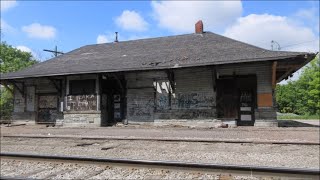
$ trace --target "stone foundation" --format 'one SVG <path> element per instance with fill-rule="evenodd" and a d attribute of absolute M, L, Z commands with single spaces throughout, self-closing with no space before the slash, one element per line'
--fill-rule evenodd
<path fill-rule="evenodd" d="M 254 124 L 254 126 L 259 127 L 278 127 L 278 121 L 276 120 L 256 120 Z"/>
<path fill-rule="evenodd" d="M 64 117 L 63 124 L 65 126 L 95 126 L 100 127 L 101 123 L 101 113 L 64 113 Z"/>
<path fill-rule="evenodd" d="M 255 111 L 255 121 L 254 126 L 261 127 L 278 127 L 278 123 L 277 119 L 276 110 L 273 108 L 260 108 L 256 110 Z"/>
<path fill-rule="evenodd" d="M 235 120 L 231 121 L 227 120 L 229 121 L 214 119 L 207 119 L 199 120 L 181 119 L 165 119 L 167 120 L 161 119 L 159 119 L 154 121 L 153 125 L 158 126 L 179 126 L 192 127 L 211 128 L 216 128 L 221 126 L 221 124 L 228 124 L 228 127 L 237 127 L 236 121 Z"/>

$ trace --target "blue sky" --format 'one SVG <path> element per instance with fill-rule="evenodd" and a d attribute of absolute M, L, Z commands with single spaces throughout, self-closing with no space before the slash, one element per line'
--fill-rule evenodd
<path fill-rule="evenodd" d="M 277 41 L 283 50 L 294 51 L 319 51 L 319 1 L 208 1 L 196 2 L 188 1 L 184 2 L 160 1 L 53 1 L 46 2 L 42 1 L 9 1 L 3 0 L 1 4 L 1 40 L 24 51 L 31 51 L 39 59 L 43 61 L 51 57 L 50 53 L 41 51 L 45 49 L 53 49 L 56 44 L 59 50 L 67 52 L 84 45 L 109 42 L 114 41 L 114 32 L 119 31 L 119 40 L 123 41 L 180 34 L 193 33 L 195 24 L 198 19 L 203 19 L 205 31 L 210 31 L 268 49 L 271 47 L 271 40 Z"/>

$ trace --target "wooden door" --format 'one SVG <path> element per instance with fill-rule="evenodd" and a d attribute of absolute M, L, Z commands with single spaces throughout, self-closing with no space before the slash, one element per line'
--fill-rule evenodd
<path fill-rule="evenodd" d="M 236 89 L 236 79 L 234 78 L 229 78 L 227 79 L 221 79 L 217 80 L 217 108 L 218 118 L 227 119 L 234 119 L 234 120 L 238 118 L 238 93 Z"/>
<path fill-rule="evenodd" d="M 56 95 L 46 94 L 48 95 L 39 95 L 38 98 L 38 114 L 37 123 L 40 123 L 51 124 L 55 123 L 59 115 L 58 106 L 58 96 Z"/>
<path fill-rule="evenodd" d="M 239 90 L 239 112 L 238 125 L 245 125 L 250 126 L 254 125 L 254 94 L 252 89 L 248 89 L 246 90 Z"/>

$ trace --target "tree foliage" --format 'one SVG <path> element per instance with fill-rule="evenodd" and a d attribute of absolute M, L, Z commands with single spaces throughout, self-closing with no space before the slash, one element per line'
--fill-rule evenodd
<path fill-rule="evenodd" d="M 11 46 L 4 42 L 1 42 L 0 47 L 0 71 L 1 73 L 5 73 L 17 71 L 30 66 L 36 63 L 38 63 L 37 62 L 29 52 L 24 52 Z M 0 94 L 0 119 L 9 119 L 13 110 L 13 97 L 11 93 L 6 89 L 3 87 L 1 87 Z"/>
<path fill-rule="evenodd" d="M 279 111 L 285 113 L 293 113 L 301 115 L 320 115 L 320 61 L 318 56 L 308 64 L 303 70 L 301 75 L 298 80 L 294 81 L 290 81 L 286 84 L 282 85 L 277 85 L 276 92 L 276 98 Z"/>

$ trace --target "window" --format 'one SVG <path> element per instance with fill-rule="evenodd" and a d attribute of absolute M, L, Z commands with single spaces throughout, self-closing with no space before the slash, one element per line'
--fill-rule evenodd
<path fill-rule="evenodd" d="M 156 109 L 158 110 L 171 109 L 171 96 L 175 96 L 173 92 L 172 93 L 172 88 L 168 80 L 155 80 L 153 85 L 156 91 Z"/>
<path fill-rule="evenodd" d="M 73 80 L 69 81 L 69 94 L 72 95 L 86 95 L 95 94 L 95 79 L 90 79 L 86 80 Z"/>

